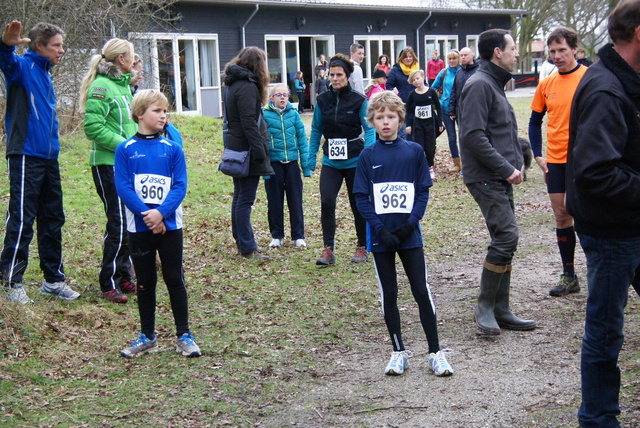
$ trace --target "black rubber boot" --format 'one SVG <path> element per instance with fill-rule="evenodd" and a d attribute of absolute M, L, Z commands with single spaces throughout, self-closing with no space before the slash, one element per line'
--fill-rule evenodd
<path fill-rule="evenodd" d="M 477 306 L 474 311 L 474 316 L 476 324 L 482 333 L 490 335 L 500 335 L 500 328 L 495 318 L 494 311 L 496 301 L 496 297 L 502 276 L 504 275 L 504 267 L 490 264 L 485 261 L 481 277 L 480 286 L 480 293 Z"/>
<path fill-rule="evenodd" d="M 521 331 L 532 330 L 536 328 L 536 324 L 535 321 L 529 320 L 524 320 L 520 319 L 512 313 L 509 307 L 510 284 L 511 276 L 511 265 L 507 265 L 507 270 L 502 276 L 496 297 L 494 310 L 495 318 L 499 326 L 504 329 Z"/>

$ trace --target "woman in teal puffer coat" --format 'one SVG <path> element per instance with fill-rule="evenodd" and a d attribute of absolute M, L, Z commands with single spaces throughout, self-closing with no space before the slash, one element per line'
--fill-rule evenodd
<path fill-rule="evenodd" d="M 287 86 L 283 84 L 271 87 L 269 104 L 263 108 L 263 116 L 267 124 L 269 135 L 269 147 L 270 161 L 276 175 L 265 177 L 265 185 L 268 201 L 268 218 L 270 231 L 273 238 L 269 246 L 278 247 L 282 245 L 284 238 L 284 198 L 286 192 L 287 204 L 289 210 L 291 230 L 291 239 L 296 247 L 307 247 L 304 238 L 304 223 L 302 203 L 302 194 L 303 188 L 299 164 L 303 166 L 303 175 L 308 178 L 311 174 L 307 166 L 308 156 L 308 144 L 304 125 L 297 111 L 288 100 L 290 94 Z"/>

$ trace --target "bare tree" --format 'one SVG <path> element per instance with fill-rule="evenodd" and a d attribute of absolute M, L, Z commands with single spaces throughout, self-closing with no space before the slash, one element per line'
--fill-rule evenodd
<path fill-rule="evenodd" d="M 65 32 L 64 44 L 66 52 L 61 64 L 53 69 L 53 76 L 58 102 L 58 112 L 62 133 L 72 130 L 79 122 L 76 108 L 79 97 L 79 87 L 90 57 L 94 53 L 109 39 L 115 37 L 126 38 L 129 32 L 145 32 L 153 30 L 165 31 L 172 28 L 175 21 L 172 8 L 176 0 L 0 0 L 0 23 L 2 27 L 12 20 L 18 20 L 22 22 L 25 33 L 38 22 L 49 22 L 60 26 Z M 4 115 L 3 107 L 0 115 Z M 27 47 L 22 45 L 21 50 Z"/>
<path fill-rule="evenodd" d="M 531 47 L 531 43 L 535 40 L 536 36 L 542 28 L 548 27 L 555 11 L 554 6 L 557 0 L 467 0 L 467 4 L 474 7 L 488 7 L 502 9 L 524 10 L 528 12 L 526 16 L 512 19 L 512 26 L 511 30 L 514 39 L 518 45 L 519 53 L 519 68 L 523 70 L 529 70 L 531 67 L 531 60 L 532 56 Z"/>
<path fill-rule="evenodd" d="M 559 0 L 556 7 L 556 12 L 557 24 L 563 26 L 574 29 L 579 34 L 580 45 L 584 48 L 588 55 L 592 55 L 596 53 L 596 49 L 607 40 L 606 24 L 607 18 L 617 4 L 616 0 L 603 1 L 599 0 Z"/>

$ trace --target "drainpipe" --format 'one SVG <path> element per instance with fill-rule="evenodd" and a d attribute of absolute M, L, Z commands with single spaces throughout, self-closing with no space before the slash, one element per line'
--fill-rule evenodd
<path fill-rule="evenodd" d="M 246 48 L 245 33 L 245 29 L 256 13 L 258 12 L 259 8 L 259 4 L 255 4 L 255 9 L 253 12 L 249 17 L 242 27 L 242 48 Z"/>
<path fill-rule="evenodd" d="M 421 48 L 421 43 L 419 37 L 419 31 L 430 18 L 432 16 L 432 12 L 429 12 L 428 16 L 425 19 L 418 27 L 416 30 L 416 43 L 417 53 L 416 51 L 417 57 L 417 61 L 420 62 L 421 58 L 420 54 Z"/>

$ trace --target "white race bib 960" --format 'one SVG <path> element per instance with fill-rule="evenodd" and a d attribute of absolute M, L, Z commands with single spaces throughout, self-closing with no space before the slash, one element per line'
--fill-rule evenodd
<path fill-rule="evenodd" d="M 329 159 L 336 160 L 344 160 L 348 159 L 347 144 L 347 138 L 332 138 L 328 140 Z"/>
<path fill-rule="evenodd" d="M 414 204 L 415 192 L 414 184 L 409 182 L 388 182 L 384 183 L 373 183 L 374 201 L 374 205 L 376 214 L 386 214 L 411 213 Z"/>
<path fill-rule="evenodd" d="M 426 105 L 428 106 L 416 106 L 415 109 L 415 118 L 422 119 L 427 119 L 432 117 L 432 112 L 431 105 Z"/>
<path fill-rule="evenodd" d="M 134 185 L 136 193 L 141 200 L 146 204 L 154 204 L 158 205 L 162 204 L 170 190 L 171 184 L 171 178 L 164 176 L 152 174 L 134 174 Z"/>

